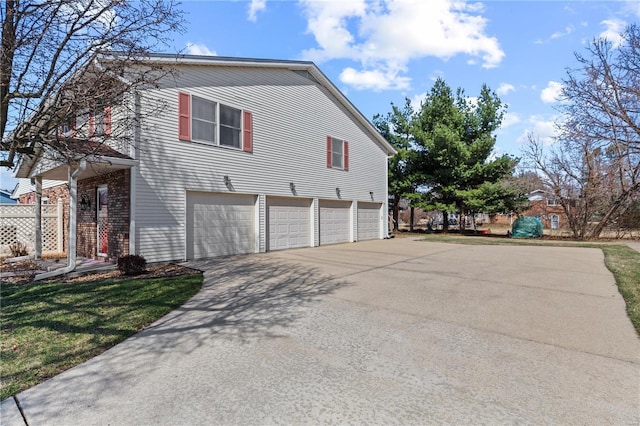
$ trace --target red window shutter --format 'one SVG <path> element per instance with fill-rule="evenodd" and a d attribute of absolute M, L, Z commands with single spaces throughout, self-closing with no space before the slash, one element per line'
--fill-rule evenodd
<path fill-rule="evenodd" d="M 344 155 L 343 162 L 344 170 L 347 171 L 349 170 L 349 145 L 347 141 L 344 141 L 343 146 L 343 157 Z"/>
<path fill-rule="evenodd" d="M 95 118 L 93 112 L 91 112 L 89 116 L 88 124 L 88 128 L 89 138 L 92 138 L 94 134 L 95 130 Z"/>
<path fill-rule="evenodd" d="M 332 141 L 330 136 L 327 136 L 326 141 L 326 163 L 328 168 L 332 168 Z"/>
<path fill-rule="evenodd" d="M 243 111 L 243 151 L 248 152 L 253 152 L 252 127 L 252 113 L 248 111 Z"/>
<path fill-rule="evenodd" d="M 190 119 L 191 121 L 190 112 L 190 94 L 183 92 L 179 92 L 178 106 L 179 120 L 179 129 L 178 135 L 180 140 L 190 140 Z"/>
<path fill-rule="evenodd" d="M 71 119 L 71 133 L 70 131 L 71 137 L 75 137 L 76 135 L 76 130 L 77 122 L 75 117 Z"/>
<path fill-rule="evenodd" d="M 112 130 L 111 121 L 111 107 L 107 105 L 104 109 L 104 131 L 106 136 L 110 135 Z"/>

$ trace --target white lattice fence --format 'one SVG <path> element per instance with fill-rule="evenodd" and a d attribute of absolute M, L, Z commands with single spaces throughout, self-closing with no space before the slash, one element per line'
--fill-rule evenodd
<path fill-rule="evenodd" d="M 35 205 L 0 205 L 0 255 L 8 255 L 11 253 L 9 247 L 11 243 L 20 242 L 26 244 L 29 252 L 33 252 L 35 245 Z M 63 207 L 61 201 L 58 204 L 42 205 L 41 213 L 42 247 L 42 252 L 62 252 L 63 242 Z"/>

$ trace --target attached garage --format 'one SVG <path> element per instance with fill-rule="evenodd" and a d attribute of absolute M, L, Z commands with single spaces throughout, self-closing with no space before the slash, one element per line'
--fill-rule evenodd
<path fill-rule="evenodd" d="M 380 225 L 381 203 L 373 203 L 359 202 L 357 210 L 357 237 L 358 241 L 376 239 L 380 239 Z"/>
<path fill-rule="evenodd" d="M 268 245 L 267 250 L 277 250 L 301 247 L 309 247 L 311 244 L 311 199 L 297 198 L 267 197 L 267 235 Z"/>
<path fill-rule="evenodd" d="M 351 202 L 328 200 L 319 200 L 320 245 L 334 244 L 338 243 L 349 242 L 351 233 Z"/>
<path fill-rule="evenodd" d="M 186 242 L 187 259 L 197 259 L 225 255 L 251 253 L 256 251 L 256 196 L 199 192 L 187 192 Z"/>

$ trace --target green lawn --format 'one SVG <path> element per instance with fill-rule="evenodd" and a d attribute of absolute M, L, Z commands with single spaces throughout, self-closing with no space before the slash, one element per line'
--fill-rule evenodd
<path fill-rule="evenodd" d="M 73 283 L 52 283 L 2 284 L 0 291 L 1 304 L 0 319 L 0 400 L 33 386 L 97 355 L 125 339 L 184 303 L 201 288 L 203 281 L 202 274 L 163 278 L 135 279 L 113 279 L 101 281 Z"/>
<path fill-rule="evenodd" d="M 625 245 L 617 243 L 578 242 L 538 239 L 516 239 L 479 236 L 464 236 L 452 234 L 432 234 L 422 235 L 426 241 L 484 245 L 532 245 L 576 247 L 598 248 L 603 251 L 607 268 L 611 271 L 615 279 L 620 293 L 625 301 L 627 313 L 637 332 L 640 336 L 640 252 L 636 251 Z"/>

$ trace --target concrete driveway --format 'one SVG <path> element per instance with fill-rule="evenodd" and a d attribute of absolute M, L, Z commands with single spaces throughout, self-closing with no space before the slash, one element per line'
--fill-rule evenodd
<path fill-rule="evenodd" d="M 204 289 L 184 306 L 108 352 L 16 396 L 29 425 L 292 424 L 636 424 L 640 422 L 640 342 L 625 313 L 624 303 L 598 249 L 453 245 L 394 239 L 246 256 L 190 263 L 206 270 Z M 2 425 L 24 424 L 12 398 L 3 402 Z"/>

